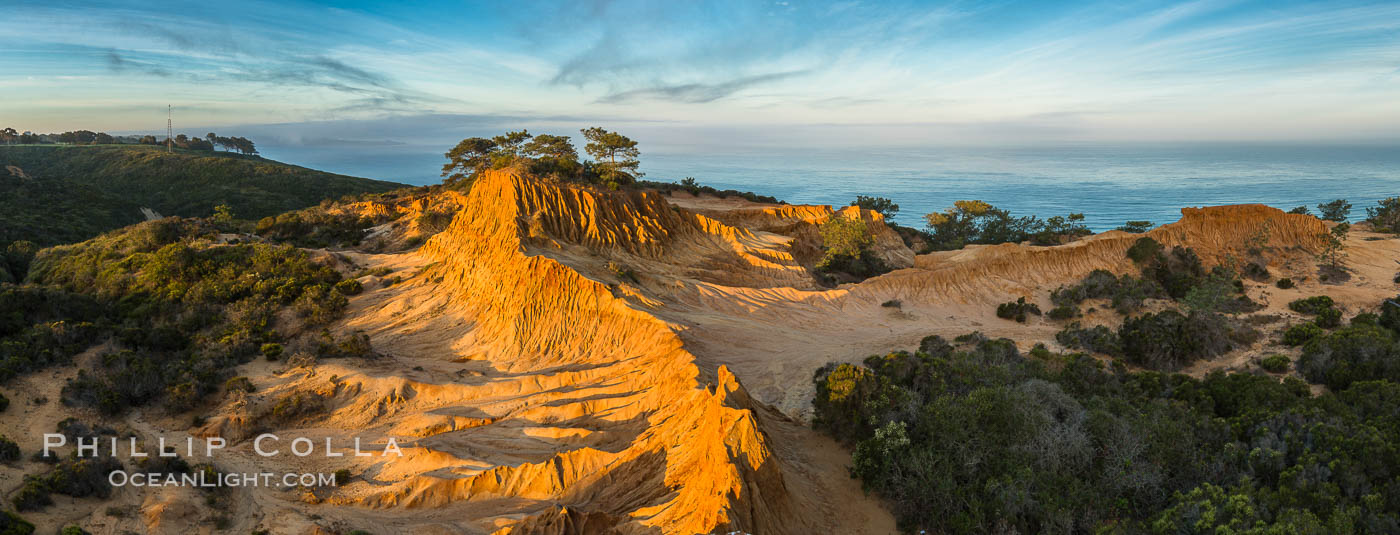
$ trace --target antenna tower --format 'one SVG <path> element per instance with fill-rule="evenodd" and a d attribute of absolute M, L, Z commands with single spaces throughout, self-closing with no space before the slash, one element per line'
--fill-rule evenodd
<path fill-rule="evenodd" d="M 173 106 L 168 105 L 167 132 L 167 152 L 173 152 Z"/>

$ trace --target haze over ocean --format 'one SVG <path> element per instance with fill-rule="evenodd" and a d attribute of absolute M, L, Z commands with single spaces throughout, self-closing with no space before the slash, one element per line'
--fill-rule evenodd
<path fill-rule="evenodd" d="M 708 147 L 703 151 L 644 151 L 642 161 L 647 180 L 670 182 L 693 176 L 703 185 L 772 195 L 793 204 L 847 204 L 858 194 L 890 197 L 902 207 L 897 222 L 921 227 L 920 215 L 950 206 L 954 200 L 980 199 L 1018 215 L 1050 216 L 1082 211 L 1093 231 L 1109 230 L 1128 220 L 1150 220 L 1158 225 L 1177 220 L 1181 207 L 1257 202 L 1285 209 L 1304 204 L 1316 212 L 1315 204 L 1341 197 L 1353 202 L 1353 219 L 1364 217 L 1364 208 L 1382 198 L 1400 195 L 1400 149 L 1392 145 L 1318 144 L 1251 144 L 1214 142 L 1207 144 L 1089 144 L 1003 148 L 947 147 L 867 149 L 728 149 Z M 269 144 L 261 147 L 266 157 L 322 170 L 420 185 L 436 183 L 447 145 L 438 148 L 422 145 L 297 146 Z"/>

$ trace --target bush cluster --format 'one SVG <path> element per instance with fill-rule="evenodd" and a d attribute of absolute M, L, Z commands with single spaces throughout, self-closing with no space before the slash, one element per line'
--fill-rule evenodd
<path fill-rule="evenodd" d="M 21 455 L 20 449 L 14 441 L 0 434 L 0 462 L 12 462 L 20 459 Z"/>
<path fill-rule="evenodd" d="M 1362 324 L 1343 327 L 1332 333 L 1318 332 L 1303 344 L 1303 351 L 1297 363 L 1298 371 L 1311 382 L 1323 384 L 1334 390 L 1342 390 L 1357 382 L 1381 379 L 1400 382 L 1400 343 L 1396 331 L 1379 325 Z"/>
<path fill-rule="evenodd" d="M 1110 299 L 1115 310 L 1125 315 L 1140 309 L 1146 299 L 1163 296 L 1161 288 L 1152 280 L 1125 275 L 1121 278 L 1105 270 L 1099 269 L 1093 271 L 1079 283 L 1068 287 L 1062 286 L 1050 292 L 1050 299 L 1056 306 L 1074 310 L 1074 315 L 1066 311 L 1056 315 L 1077 316 L 1077 305 L 1088 299 Z"/>
<path fill-rule="evenodd" d="M 1144 233 L 1150 230 L 1154 226 L 1151 221 L 1141 220 L 1126 221 L 1125 224 L 1114 229 L 1116 230 L 1131 233 Z"/>
<path fill-rule="evenodd" d="M 1285 355 L 1277 354 L 1273 354 L 1260 360 L 1260 366 L 1267 371 L 1274 373 L 1282 373 L 1286 371 L 1292 362 L 1290 358 Z"/>
<path fill-rule="evenodd" d="M 1154 239 L 1150 237 L 1144 237 L 1136 240 L 1129 248 L 1126 252 L 1126 256 L 1136 263 L 1143 264 L 1156 257 L 1165 247 Z"/>
<path fill-rule="evenodd" d="M 167 154 L 163 147 L 129 146 L 48 146 L 0 146 L 0 162 L 20 167 L 39 180 L 0 180 L 0 246 L 9 241 L 27 240 L 43 246 L 77 242 L 142 221 L 141 208 L 149 208 L 159 213 L 198 216 L 213 215 L 216 205 L 227 204 L 235 215 L 254 220 L 315 205 L 324 198 L 404 188 L 402 184 L 338 175 L 253 157 L 217 152 L 179 150 Z"/>
<path fill-rule="evenodd" d="M 1366 221 L 1370 223 L 1376 231 L 1400 234 L 1400 197 L 1391 197 L 1378 201 L 1377 207 L 1367 207 L 1367 217 Z"/>
<path fill-rule="evenodd" d="M 346 247 L 360 245 L 366 230 L 373 226 L 386 222 L 384 218 L 378 219 L 363 217 L 348 213 L 332 213 L 321 207 L 313 207 L 301 210 L 263 218 L 256 223 L 255 231 L 258 235 L 275 241 L 289 243 L 298 247 L 321 248 L 335 246 Z"/>
<path fill-rule="evenodd" d="M 104 338 L 110 338 L 118 349 L 102 356 L 99 370 L 84 370 L 63 389 L 65 402 L 94 407 L 108 415 L 158 400 L 171 410 L 186 410 L 218 390 L 231 367 L 257 356 L 263 346 L 282 341 L 275 327 L 277 309 L 291 304 L 310 323 L 328 322 L 338 317 L 346 305 L 340 273 L 312 261 L 306 253 L 293 247 L 262 244 L 213 245 L 207 238 L 217 230 L 205 220 L 169 218 L 136 225 L 83 243 L 48 249 L 34 261 L 29 279 L 40 285 L 0 289 L 0 301 L 16 304 L 14 315 L 0 316 L 0 381 L 38 368 L 70 361 L 71 356 Z"/>
<path fill-rule="evenodd" d="M 1078 322 L 1074 322 L 1056 334 L 1056 339 L 1061 345 L 1073 349 L 1081 349 L 1093 352 L 1116 356 L 1122 356 L 1122 344 L 1116 332 L 1106 326 L 1098 325 L 1091 328 L 1084 328 Z"/>
<path fill-rule="evenodd" d="M 996 310 L 996 314 L 998 318 L 1007 319 L 1013 319 L 1018 322 L 1025 323 L 1028 315 L 1041 315 L 1041 311 L 1038 305 L 1034 303 L 1028 303 L 1025 297 L 1019 297 L 1016 301 L 999 304 Z"/>
<path fill-rule="evenodd" d="M 647 189 L 654 189 L 667 194 L 677 191 L 685 191 L 693 195 L 707 194 L 721 198 L 736 197 L 743 198 L 751 202 L 774 204 L 783 204 L 783 201 L 771 196 L 761 195 L 752 192 L 729 189 L 725 190 L 719 190 L 710 186 L 701 185 L 693 177 L 686 177 L 678 183 L 650 181 L 643 180 L 636 183 L 637 187 Z"/>
<path fill-rule="evenodd" d="M 1035 216 L 1014 217 L 1007 211 L 978 200 L 955 201 L 954 206 L 942 212 L 933 212 L 924 216 L 928 229 L 925 235 L 933 250 L 956 250 L 970 244 L 990 244 L 1030 242 L 1036 245 L 1058 245 L 1070 239 L 1093 234 L 1084 223 L 1084 214 L 1072 213 L 1066 216 L 1055 216 L 1042 220 Z"/>
<path fill-rule="evenodd" d="M 1288 346 L 1300 346 L 1308 342 L 1317 337 L 1325 335 L 1326 331 L 1315 323 L 1310 322 L 1293 325 L 1285 330 L 1282 342 Z"/>
<path fill-rule="evenodd" d="M 814 426 L 853 446 L 851 471 L 866 489 L 888 500 L 902 530 L 912 533 L 1389 533 L 1400 530 L 1400 462 L 1393 444 L 1400 431 L 1394 415 L 1400 403 L 1400 385 L 1389 381 L 1355 382 L 1347 388 L 1315 397 L 1301 380 L 1216 372 L 1201 379 L 1150 371 L 1130 373 L 1120 367 L 1109 369 L 1085 355 L 1058 355 L 1042 350 L 1036 359 L 1022 358 L 1010 341 L 974 337 L 956 349 L 939 339 L 928 340 L 913 354 L 901 351 L 870 357 L 862 365 L 832 364 L 815 374 Z"/>
<path fill-rule="evenodd" d="M 1299 313 L 1313 315 L 1320 313 L 1321 311 L 1334 308 L 1335 302 L 1328 296 L 1316 296 L 1295 300 L 1289 303 L 1288 307 L 1292 310 Z"/>
<path fill-rule="evenodd" d="M 1184 315 L 1176 311 L 1169 310 L 1158 313 L 1126 318 L 1116 332 L 1103 325 L 1085 329 L 1076 321 L 1055 335 L 1057 340 L 1063 346 L 1074 349 L 1081 349 L 1123 358 L 1130 363 L 1156 370 L 1176 370 L 1197 360 L 1222 354 L 1232 349 L 1241 338 L 1247 338 L 1247 328 L 1218 314 L 1194 312 Z"/>
<path fill-rule="evenodd" d="M 872 252 L 873 240 L 865 220 L 857 217 L 846 217 L 838 215 L 832 217 L 820 226 L 824 255 L 815 266 L 815 272 L 829 277 L 836 275 L 852 280 L 860 280 L 890 271 L 889 267 Z"/>
<path fill-rule="evenodd" d="M 1225 353 L 1232 348 L 1230 322 L 1219 315 L 1195 312 L 1185 315 L 1175 311 L 1168 310 L 1155 314 L 1146 314 L 1140 317 L 1126 319 L 1118 331 L 1125 359 L 1134 364 L 1157 370 L 1175 370 L 1197 360 Z"/>
<path fill-rule="evenodd" d="M 105 330 L 102 326 L 109 323 L 109 314 L 101 303 L 89 296 L 54 288 L 0 285 L 0 382 L 6 381 L 20 374 L 49 366 L 69 363 L 72 356 L 84 350 L 97 340 Z"/>
<path fill-rule="evenodd" d="M 14 494 L 10 500 L 18 511 L 38 510 L 53 503 L 50 494 L 59 494 L 74 497 L 82 497 L 95 496 L 101 498 L 109 498 L 112 488 L 107 477 L 111 472 L 122 469 L 122 463 L 114 457 L 105 456 L 77 458 L 73 457 L 60 461 L 47 473 L 35 476 L 26 476 L 23 485 Z"/>
<path fill-rule="evenodd" d="M 35 526 L 14 513 L 7 511 L 0 511 L 0 535 L 31 535 L 35 530 Z"/>

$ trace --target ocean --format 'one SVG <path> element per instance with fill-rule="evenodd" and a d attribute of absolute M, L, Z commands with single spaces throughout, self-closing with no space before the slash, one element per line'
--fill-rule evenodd
<path fill-rule="evenodd" d="M 848 204 L 857 194 L 888 197 L 901 206 L 896 222 L 920 227 L 922 214 L 947 208 L 956 200 L 983 200 L 1016 215 L 1055 216 L 1081 211 L 1094 231 L 1110 230 L 1129 220 L 1148 220 L 1159 225 L 1179 219 L 1180 207 L 1259 203 L 1287 209 L 1304 204 L 1315 212 L 1316 204 L 1343 197 L 1353 203 L 1352 219 L 1364 218 L 1364 208 L 1385 197 L 1400 196 L 1400 147 L 1384 145 L 1261 144 L 1142 144 L 1015 147 L 940 147 L 861 149 L 725 149 L 648 151 L 641 145 L 645 179 L 669 182 L 692 176 L 703 185 L 767 194 L 791 203 Z M 259 145 L 266 157 L 311 168 L 418 185 L 437 183 L 446 148 L 409 145 L 318 147 Z"/>

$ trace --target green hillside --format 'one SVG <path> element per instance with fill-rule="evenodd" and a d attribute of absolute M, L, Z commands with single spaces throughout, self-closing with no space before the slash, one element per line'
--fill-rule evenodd
<path fill-rule="evenodd" d="M 0 244 L 24 239 L 43 245 L 74 242 L 144 220 L 140 208 L 149 208 L 165 216 L 203 217 L 212 214 L 216 205 L 227 204 L 240 219 L 257 219 L 311 206 L 325 199 L 353 194 L 385 192 L 405 185 L 317 171 L 253 156 L 219 152 L 178 150 L 168 154 L 163 147 L 136 145 L 71 146 L 63 145 L 0 146 Z M 18 177 L 6 167 L 15 166 L 30 178 Z"/>

